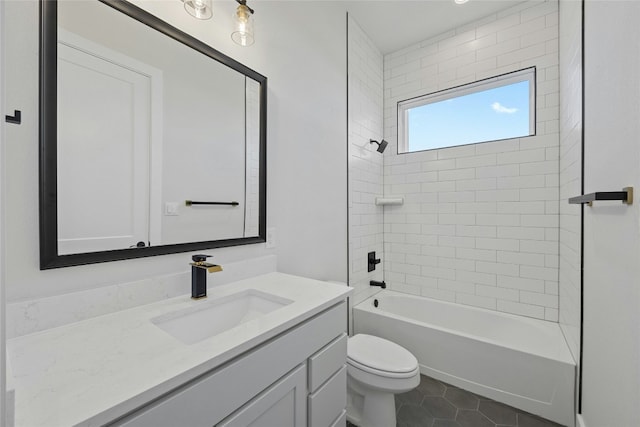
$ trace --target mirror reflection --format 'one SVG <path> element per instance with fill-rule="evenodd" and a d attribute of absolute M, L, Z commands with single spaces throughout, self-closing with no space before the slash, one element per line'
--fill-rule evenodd
<path fill-rule="evenodd" d="M 266 77 L 258 73 L 130 3 L 118 0 L 65 1 L 41 3 L 40 100 L 40 269 L 46 269 L 264 242 L 266 231 Z"/>
<path fill-rule="evenodd" d="M 98 1 L 58 1 L 57 83 L 57 248 L 60 255 L 207 241 L 216 241 L 259 236 L 260 191 L 261 83 Z"/>

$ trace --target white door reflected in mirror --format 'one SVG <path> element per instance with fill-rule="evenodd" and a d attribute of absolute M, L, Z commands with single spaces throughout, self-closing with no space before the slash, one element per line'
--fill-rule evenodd
<path fill-rule="evenodd" d="M 150 77 L 120 63 L 110 61 L 106 56 L 88 52 L 77 45 L 82 43 L 66 44 L 58 42 L 58 233 L 60 254 L 119 249 L 150 240 L 149 233 L 149 161 L 151 129 L 151 90 Z"/>

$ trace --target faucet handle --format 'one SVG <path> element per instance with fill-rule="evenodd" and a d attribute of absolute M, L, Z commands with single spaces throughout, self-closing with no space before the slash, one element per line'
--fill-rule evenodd
<path fill-rule="evenodd" d="M 212 257 L 211 255 L 197 254 L 192 256 L 192 260 L 197 263 L 206 261 L 207 258 Z"/>

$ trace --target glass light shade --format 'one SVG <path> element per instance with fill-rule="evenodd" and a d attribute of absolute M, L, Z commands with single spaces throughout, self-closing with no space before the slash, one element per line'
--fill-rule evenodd
<path fill-rule="evenodd" d="M 251 12 L 247 6 L 240 4 L 238 7 L 234 16 L 234 30 L 231 35 L 232 40 L 237 44 L 243 46 L 251 46 L 254 42 L 253 19 Z"/>
<path fill-rule="evenodd" d="M 212 0 L 184 0 L 184 7 L 187 12 L 195 18 L 204 20 L 209 19 L 213 16 Z"/>

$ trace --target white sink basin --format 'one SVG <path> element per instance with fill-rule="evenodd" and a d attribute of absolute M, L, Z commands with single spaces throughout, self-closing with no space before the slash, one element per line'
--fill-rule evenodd
<path fill-rule="evenodd" d="M 165 314 L 161 316 L 151 319 L 154 324 L 169 334 L 186 344 L 193 344 L 205 339 L 216 335 L 272 312 L 293 302 L 288 299 L 253 289 L 249 289 L 235 294 L 209 301 L 198 302 L 195 306 Z"/>

